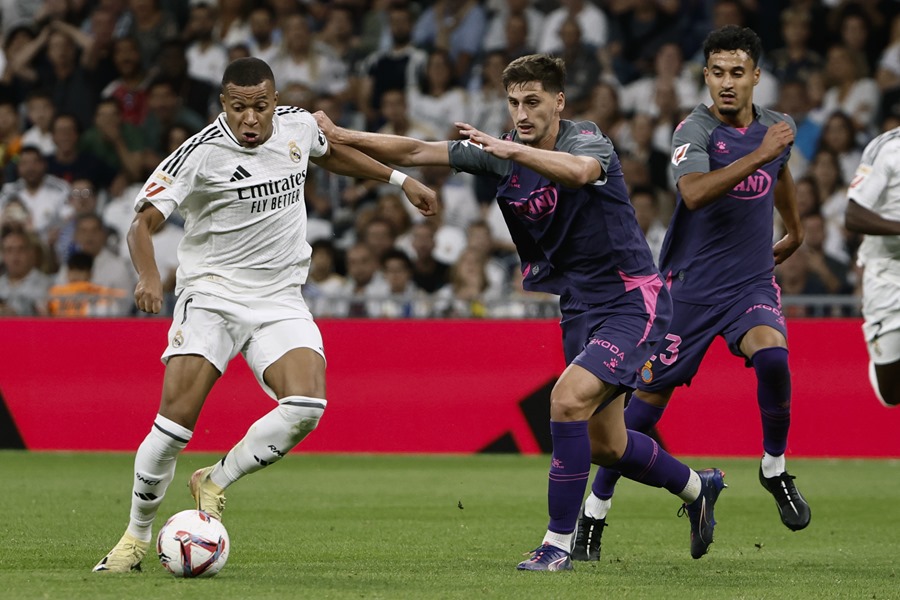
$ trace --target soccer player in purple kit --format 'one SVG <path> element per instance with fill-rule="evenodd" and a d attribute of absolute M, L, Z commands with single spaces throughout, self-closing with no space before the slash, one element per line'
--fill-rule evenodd
<path fill-rule="evenodd" d="M 626 430 L 623 415 L 626 395 L 637 386 L 638 370 L 650 358 L 667 329 L 671 308 L 669 293 L 660 277 L 629 202 L 620 163 L 609 139 L 591 122 L 563 121 L 565 68 L 562 60 L 539 54 L 518 58 L 504 69 L 503 81 L 515 130 L 498 139 L 461 122 L 456 124 L 465 139 L 447 142 L 424 142 L 410 138 L 353 131 L 335 127 L 324 114 L 315 115 L 329 139 L 355 147 L 380 160 L 401 165 L 449 165 L 456 170 L 498 176 L 497 199 L 520 255 L 526 289 L 559 294 L 564 351 L 568 365 L 551 392 L 550 424 L 553 441 L 548 490 L 549 526 L 541 543 L 517 569 L 533 571 L 571 570 L 570 552 L 592 460 L 645 484 L 664 488 L 681 498 L 691 521 L 691 554 L 698 557 L 706 552 L 714 531 L 713 507 L 725 484 L 718 468 L 696 472 L 672 457 L 646 434 Z"/>
<path fill-rule="evenodd" d="M 642 369 L 637 389 L 624 413 L 627 428 L 647 432 L 658 422 L 676 387 L 689 385 L 714 337 L 722 335 L 732 352 L 754 368 L 758 380 L 757 399 L 762 420 L 763 454 L 759 474 L 761 485 L 774 496 L 782 522 L 793 531 L 805 528 L 810 522 L 810 508 L 786 470 L 785 457 L 790 419 L 791 380 L 789 371 L 785 320 L 780 309 L 780 294 L 773 275 L 774 265 L 786 259 L 801 245 L 803 234 L 796 204 L 794 183 L 787 164 L 796 129 L 791 117 L 753 105 L 753 89 L 759 79 L 760 39 L 752 30 L 729 25 L 711 33 L 705 41 L 704 78 L 714 104 L 699 106 L 675 129 L 672 160 L 679 198 L 661 252 L 660 267 L 673 298 L 673 318 L 663 343 Z M 577 560 L 599 560 L 600 540 L 618 474 L 613 469 L 599 469 L 583 510 L 573 556 Z M 773 216 L 777 208 L 788 233 L 772 246 Z"/>

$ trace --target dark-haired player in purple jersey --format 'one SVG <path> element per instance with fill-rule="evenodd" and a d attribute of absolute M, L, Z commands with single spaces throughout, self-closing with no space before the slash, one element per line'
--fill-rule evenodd
<path fill-rule="evenodd" d="M 572 569 L 570 551 L 592 460 L 643 483 L 669 490 L 683 500 L 691 522 L 691 552 L 696 558 L 705 553 L 714 533 L 713 506 L 725 482 L 718 468 L 696 472 L 672 457 L 647 435 L 625 429 L 623 414 L 626 395 L 636 388 L 639 368 L 650 358 L 665 333 L 670 317 L 670 299 L 629 203 L 620 164 L 610 141 L 592 122 L 563 121 L 565 68 L 562 60 L 544 55 L 530 55 L 515 60 L 504 69 L 503 81 L 515 130 L 498 139 L 462 123 L 456 123 L 465 140 L 446 142 L 424 142 L 409 138 L 337 129 L 324 114 L 315 115 L 329 139 L 352 146 L 388 162 L 403 165 L 449 165 L 456 170 L 498 176 L 497 199 L 520 255 L 526 289 L 559 294 L 564 351 L 568 365 L 552 391 L 550 411 L 553 452 L 549 475 L 549 527 L 541 543 L 517 569 L 547 571 Z"/>
<path fill-rule="evenodd" d="M 793 531 L 803 529 L 810 522 L 810 508 L 787 472 L 784 458 L 789 430 L 791 389 L 785 322 L 772 270 L 799 247 L 803 237 L 788 160 L 796 129 L 791 117 L 753 105 L 753 89 L 759 79 L 760 39 L 752 30 L 728 25 L 711 33 L 706 40 L 704 78 L 714 104 L 698 106 L 675 130 L 671 160 L 678 188 L 678 201 L 661 251 L 660 268 L 673 297 L 673 319 L 663 343 L 641 370 L 638 388 L 624 413 L 627 428 L 647 432 L 657 423 L 676 386 L 689 385 L 714 337 L 722 335 L 732 352 L 754 368 L 758 382 L 757 398 L 762 421 L 764 453 L 759 473 L 761 484 L 774 496 L 782 522 Z M 599 559 L 601 535 L 618 473 L 602 468 L 595 478 L 583 512 L 573 556 L 581 560 Z M 772 246 L 773 214 L 777 208 L 788 234 Z"/>

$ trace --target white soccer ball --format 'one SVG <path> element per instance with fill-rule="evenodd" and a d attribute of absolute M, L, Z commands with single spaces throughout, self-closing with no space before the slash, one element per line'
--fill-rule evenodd
<path fill-rule="evenodd" d="M 159 532 L 157 539 L 157 552 L 161 563 L 173 576 L 189 578 L 198 577 L 211 577 L 218 573 L 225 565 L 230 551 L 230 541 L 227 531 L 220 521 L 199 510 L 184 510 L 169 518 Z"/>

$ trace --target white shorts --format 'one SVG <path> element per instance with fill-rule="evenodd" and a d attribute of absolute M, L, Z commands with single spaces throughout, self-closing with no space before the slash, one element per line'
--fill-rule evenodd
<path fill-rule="evenodd" d="M 863 294 L 862 311 L 865 319 L 863 329 L 871 358 L 875 364 L 888 364 L 900 360 L 900 352 L 897 341 L 900 337 L 900 277 L 894 272 L 896 268 L 888 262 L 874 262 L 866 265 L 863 276 Z"/>
<path fill-rule="evenodd" d="M 168 345 L 161 358 L 165 364 L 170 356 L 193 354 L 203 356 L 223 374 L 229 362 L 240 352 L 261 386 L 273 399 L 277 399 L 273 390 L 264 383 L 263 374 L 268 367 L 290 350 L 297 348 L 309 348 L 325 357 L 321 334 L 301 294 L 286 291 L 264 298 L 224 299 L 202 292 L 186 289 L 175 304 L 173 321 L 168 334 Z"/>

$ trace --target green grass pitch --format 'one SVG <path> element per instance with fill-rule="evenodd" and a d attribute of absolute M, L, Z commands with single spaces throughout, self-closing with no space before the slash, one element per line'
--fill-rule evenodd
<path fill-rule="evenodd" d="M 213 579 L 177 580 L 166 573 L 152 553 L 144 561 L 144 572 L 119 575 L 90 573 L 90 569 L 118 539 L 128 519 L 132 455 L 0 452 L 0 598 L 287 599 L 587 599 L 599 598 L 746 599 L 900 598 L 897 559 L 900 555 L 900 461 L 789 460 L 789 465 L 813 510 L 809 529 L 793 533 L 780 524 L 774 502 L 758 484 L 756 460 L 688 459 L 693 467 L 717 466 L 725 470 L 728 486 L 716 507 L 716 540 L 706 558 L 690 559 L 688 519 L 675 517 L 680 501 L 666 492 L 626 481 L 620 485 L 603 539 L 601 562 L 576 564 L 574 573 L 527 573 L 514 570 L 523 553 L 539 544 L 546 525 L 546 475 L 549 458 L 505 455 L 451 456 L 291 455 L 283 461 L 232 486 L 224 518 L 233 546 L 226 568 Z M 191 505 L 186 483 L 191 472 L 219 457 L 187 453 L 180 458 L 176 478 L 163 503 L 157 528 L 166 517 Z"/>

